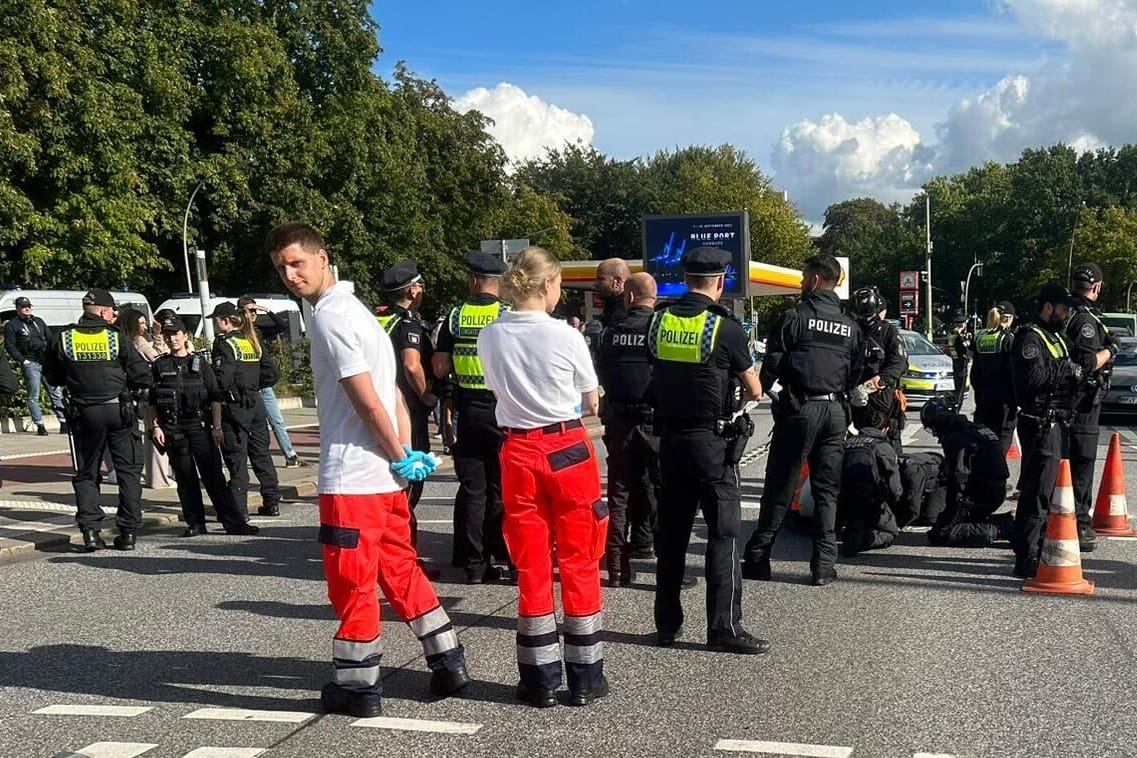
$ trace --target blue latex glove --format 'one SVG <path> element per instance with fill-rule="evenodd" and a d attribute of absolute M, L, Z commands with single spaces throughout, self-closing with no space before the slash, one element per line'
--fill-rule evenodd
<path fill-rule="evenodd" d="M 404 446 L 406 457 L 399 461 L 391 463 L 391 470 L 402 478 L 411 481 L 422 481 L 437 469 L 438 461 L 434 456 L 418 451 L 414 451 Z"/>

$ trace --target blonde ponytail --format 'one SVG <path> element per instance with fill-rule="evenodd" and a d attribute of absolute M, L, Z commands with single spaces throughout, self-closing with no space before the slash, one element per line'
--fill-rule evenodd
<path fill-rule="evenodd" d="M 508 299 L 515 303 L 539 294 L 545 282 L 559 275 L 561 271 L 560 262 L 553 254 L 540 247 L 527 247 L 514 257 L 509 268 L 503 278 L 503 287 Z"/>

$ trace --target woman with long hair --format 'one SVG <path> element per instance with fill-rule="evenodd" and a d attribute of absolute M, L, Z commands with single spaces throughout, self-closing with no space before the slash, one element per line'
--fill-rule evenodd
<path fill-rule="evenodd" d="M 149 321 L 145 313 L 132 308 L 123 308 L 118 315 L 118 324 L 123 333 L 127 336 L 144 359 L 152 365 L 160 355 L 151 342 Z M 154 443 L 153 439 L 148 434 L 144 439 L 145 466 L 144 470 L 146 486 L 155 489 L 163 489 L 175 486 L 168 457 Z"/>
<path fill-rule="evenodd" d="M 212 351 L 212 364 L 224 398 L 222 418 L 222 456 L 230 474 L 229 486 L 241 513 L 247 517 L 248 466 L 250 462 L 258 478 L 262 501 L 257 513 L 267 516 L 278 516 L 280 496 L 277 473 L 269 451 L 269 434 L 261 388 L 274 385 L 279 377 L 277 368 L 259 340 L 253 319 L 244 314 L 232 302 L 219 303 L 211 314 L 217 334 Z"/>
<path fill-rule="evenodd" d="M 562 605 L 564 612 L 564 659 L 571 705 L 584 706 L 610 692 L 603 670 L 600 561 L 604 553 L 608 522 L 607 504 L 603 501 L 596 454 L 580 416 L 597 414 L 598 380 L 582 333 L 550 315 L 561 297 L 561 268 L 557 258 L 542 248 L 530 247 L 516 256 L 502 283 L 514 309 L 503 313 L 480 333 L 476 347 L 484 367 L 486 384 L 496 397 L 496 419 L 506 437 L 501 452 L 505 542 L 516 570 L 520 598 L 516 648 L 520 678 L 516 693 L 519 700 L 537 707 L 553 706 L 562 680 L 562 662 L 555 615 L 553 555 L 560 572 Z"/>

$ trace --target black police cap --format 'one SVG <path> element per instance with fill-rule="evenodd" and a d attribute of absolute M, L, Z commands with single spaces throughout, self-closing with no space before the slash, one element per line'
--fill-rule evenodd
<path fill-rule="evenodd" d="M 163 333 L 180 331 L 184 333 L 188 331 L 183 321 L 177 315 L 171 314 L 167 314 L 161 323 L 161 330 Z"/>
<path fill-rule="evenodd" d="M 507 269 L 506 264 L 496 256 L 483 251 L 470 251 L 465 254 L 463 259 L 466 267 L 471 273 L 482 276 L 503 276 Z"/>
<path fill-rule="evenodd" d="M 1016 311 L 1014 305 L 1009 301 L 999 301 L 995 306 L 1003 316 L 1007 315 L 1012 316 L 1016 315 Z"/>
<path fill-rule="evenodd" d="M 404 260 L 397 263 L 382 274 L 382 285 L 385 291 L 391 292 L 400 290 L 422 280 L 416 264 L 409 260 Z"/>
<path fill-rule="evenodd" d="M 16 299 L 14 303 L 17 308 L 28 307 L 32 306 L 30 299 L 25 296 L 21 296 Z"/>
<path fill-rule="evenodd" d="M 684 252 L 681 261 L 681 267 L 686 274 L 704 276 L 724 275 L 726 267 L 731 262 L 731 257 L 729 253 L 719 248 L 709 247 L 698 247 Z"/>
<path fill-rule="evenodd" d="M 1069 290 L 1064 286 L 1058 283 L 1050 283 L 1043 286 L 1037 299 L 1038 305 L 1053 304 L 1070 305 L 1071 298 Z"/>
<path fill-rule="evenodd" d="M 1072 276 L 1073 280 L 1090 284 L 1094 284 L 1103 281 L 1103 273 L 1100 267 L 1094 263 L 1088 263 L 1080 265 L 1074 269 Z"/>
<path fill-rule="evenodd" d="M 116 307 L 115 299 L 107 290 L 100 288 L 92 288 L 82 297 L 82 305 L 87 306 Z"/>
<path fill-rule="evenodd" d="M 240 309 L 233 303 L 229 301 L 224 301 L 217 304 L 209 317 L 212 318 L 235 316 L 240 315 Z"/>
<path fill-rule="evenodd" d="M 952 323 L 955 324 L 966 323 L 968 320 L 968 316 L 962 313 L 958 313 L 953 316 Z"/>

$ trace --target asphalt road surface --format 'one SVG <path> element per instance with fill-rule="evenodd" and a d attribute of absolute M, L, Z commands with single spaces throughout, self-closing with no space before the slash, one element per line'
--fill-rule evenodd
<path fill-rule="evenodd" d="M 531 709 L 513 702 L 515 587 L 463 585 L 448 564 L 453 476 L 430 481 L 419 513 L 422 554 L 445 571 L 436 587 L 461 634 L 475 682 L 458 697 L 438 701 L 429 695 L 422 652 L 408 628 L 385 611 L 384 719 L 365 721 L 319 712 L 318 688 L 330 678 L 330 639 L 336 623 L 324 595 L 314 501 L 286 503 L 283 518 L 262 521 L 260 538 L 180 538 L 176 529 L 144 535 L 134 554 L 60 552 L 1 567 L 0 590 L 0 756 L 174 757 L 313 756 L 800 756 L 1032 758 L 1137 755 L 1137 570 L 1137 541 L 1107 540 L 1083 561 L 1087 576 L 1098 584 L 1094 597 L 1043 597 L 1020 593 L 1009 550 L 932 549 L 921 532 L 904 532 L 893 548 L 839 563 L 840 582 L 825 588 L 808 587 L 808 541 L 784 531 L 775 550 L 775 582 L 745 582 L 745 626 L 774 645 L 766 657 L 742 657 L 705 652 L 704 584 L 684 594 L 687 619 L 683 640 L 670 650 L 651 646 L 652 562 L 639 561 L 641 576 L 632 588 L 605 589 L 606 668 L 614 694 L 586 708 Z M 764 471 L 768 413 L 763 407 L 744 478 L 745 536 L 752 530 Z M 699 520 L 689 559 L 691 571 L 701 576 L 704 526 Z M 1123 426 L 1130 492 L 1137 436 Z M 909 447 L 933 445 L 911 419 Z"/>

